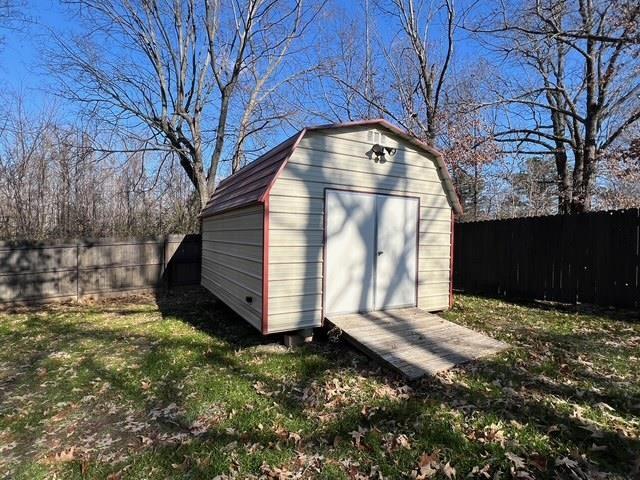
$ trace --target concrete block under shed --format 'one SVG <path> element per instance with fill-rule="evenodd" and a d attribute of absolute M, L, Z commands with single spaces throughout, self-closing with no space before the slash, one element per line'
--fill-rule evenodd
<path fill-rule="evenodd" d="M 305 329 L 289 334 L 285 334 L 283 337 L 283 342 L 286 347 L 294 347 L 302 345 L 305 343 L 310 343 L 313 339 L 313 329 Z"/>

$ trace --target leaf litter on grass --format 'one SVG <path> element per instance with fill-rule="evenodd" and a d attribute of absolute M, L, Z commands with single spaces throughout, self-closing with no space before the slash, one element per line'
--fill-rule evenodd
<path fill-rule="evenodd" d="M 159 306 L 148 298 L 59 306 L 0 315 L 0 393 L 4 397 L 0 419 L 0 470 L 6 477 L 44 467 L 42 474 L 72 475 L 77 467 L 84 475 L 101 478 L 164 478 L 188 474 L 210 478 L 507 478 L 627 478 L 638 469 L 640 391 L 638 349 L 640 330 L 637 323 L 600 316 L 463 296 L 446 318 L 483 331 L 510 343 L 514 348 L 497 356 L 475 362 L 411 384 L 373 364 L 337 340 L 289 350 L 262 340 L 223 307 L 211 304 L 209 298 L 174 299 Z"/>

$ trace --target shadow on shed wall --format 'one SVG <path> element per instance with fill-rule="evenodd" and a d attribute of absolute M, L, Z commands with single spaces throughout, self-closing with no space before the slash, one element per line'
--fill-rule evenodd
<path fill-rule="evenodd" d="M 336 184 L 335 180 L 329 177 L 325 168 L 315 168 L 313 174 L 314 182 L 321 183 L 328 188 L 349 189 L 356 191 L 368 191 L 372 193 L 405 194 L 407 187 L 408 169 L 406 163 L 402 162 L 405 155 L 405 150 L 398 149 L 394 157 L 388 158 L 391 168 L 383 175 L 370 177 L 381 179 L 371 188 L 361 188 Z M 306 196 L 313 197 L 308 181 L 310 171 L 313 167 L 296 163 L 292 161 L 286 167 L 288 173 L 296 175 L 300 180 L 300 185 L 306 189 Z M 439 356 L 454 357 L 462 362 L 473 358 L 439 344 L 436 352 L 433 346 L 425 345 L 421 342 L 420 347 Z M 318 257 L 317 248 L 326 248 L 315 246 L 312 240 L 312 234 L 317 228 L 310 219 L 306 224 L 305 233 L 307 237 L 306 247 L 307 251 L 306 259 Z M 361 243 L 369 249 L 375 248 L 363 238 L 367 231 L 366 224 L 374 219 L 365 215 L 357 226 L 363 236 Z M 303 291 L 312 291 L 319 272 L 307 271 L 304 277 L 305 287 Z M 324 136 L 317 136 L 321 143 L 320 150 L 327 152 L 332 152 L 331 139 Z M 403 266 L 399 265 L 393 273 L 394 280 L 398 280 L 409 274 Z M 373 265 L 369 265 L 364 269 L 363 278 L 351 280 L 364 284 L 366 280 L 372 273 Z M 390 288 L 386 293 L 386 300 L 391 299 L 400 281 L 391 282 Z M 408 332 L 414 328 L 411 324 L 401 317 L 397 317 L 397 322 L 394 327 L 403 324 Z M 374 162 L 363 149 L 361 162 Z M 376 251 L 367 251 L 365 258 L 376 258 Z M 381 356 L 391 353 L 394 349 L 390 347 L 385 351 L 382 347 L 380 351 Z M 360 305 L 365 304 L 366 290 L 362 289 Z M 419 345 L 411 343 L 405 347 L 413 347 Z M 419 341 L 420 336 L 414 335 L 414 340 Z M 323 206 L 323 215 L 327 214 Z M 349 205 L 342 205 L 348 210 Z"/>

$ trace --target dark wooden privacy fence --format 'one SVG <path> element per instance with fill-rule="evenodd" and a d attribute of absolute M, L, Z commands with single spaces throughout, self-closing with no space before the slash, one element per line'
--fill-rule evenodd
<path fill-rule="evenodd" d="M 571 303 L 580 302 L 607 306 L 638 307 L 640 303 L 640 209 L 631 209 L 622 211 L 595 212 L 577 215 L 554 216 L 462 223 L 455 224 L 454 288 L 466 291 L 514 297 L 542 299 Z"/>
<path fill-rule="evenodd" d="M 78 299 L 82 297 L 188 285 L 200 284 L 201 235 L 169 235 L 161 238 L 149 239 L 115 240 L 109 239 L 83 240 L 61 243 L 36 243 L 32 242 L 12 243 L 0 242 L 0 304 L 45 301 L 57 299 Z"/>

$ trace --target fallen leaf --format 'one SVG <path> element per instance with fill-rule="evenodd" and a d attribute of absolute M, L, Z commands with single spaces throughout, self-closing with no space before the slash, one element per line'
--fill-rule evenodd
<path fill-rule="evenodd" d="M 420 467 L 427 466 L 434 464 L 439 464 L 439 452 L 440 451 L 436 450 L 430 454 L 424 453 L 420 456 L 419 461 L 419 465 Z"/>
<path fill-rule="evenodd" d="M 578 465 L 577 461 L 572 460 L 567 457 L 563 457 L 561 458 L 557 458 L 555 462 L 556 467 L 557 466 L 566 466 L 572 468 L 577 467 Z"/>
<path fill-rule="evenodd" d="M 361 441 L 368 431 L 367 429 L 360 426 L 359 426 L 357 431 L 353 431 L 349 433 L 353 439 L 354 443 L 357 448 L 361 448 Z"/>
<path fill-rule="evenodd" d="M 455 468 L 452 467 L 449 462 L 447 462 L 442 469 L 443 472 L 450 480 L 456 476 L 456 472 Z"/>
<path fill-rule="evenodd" d="M 430 454 L 424 452 L 419 458 L 418 463 L 418 467 L 416 471 L 412 472 L 412 477 L 418 480 L 428 479 L 434 476 L 440 468 L 439 452 L 440 451 L 436 450 Z"/>
<path fill-rule="evenodd" d="M 526 465 L 524 459 L 510 452 L 506 452 L 505 455 L 513 464 L 516 469 L 526 469 Z"/>
<path fill-rule="evenodd" d="M 489 472 L 490 470 L 490 465 L 486 464 L 481 470 L 478 466 L 474 466 L 471 472 L 472 475 L 477 476 L 482 476 L 488 479 L 492 477 L 491 476 Z"/>
<path fill-rule="evenodd" d="M 398 446 L 405 449 L 409 449 L 411 448 L 411 444 L 408 437 L 403 434 L 401 434 L 396 437 L 395 441 Z"/>
<path fill-rule="evenodd" d="M 57 454 L 54 456 L 56 462 L 62 462 L 60 463 L 69 462 L 75 460 L 75 446 L 72 446 L 72 447 Z"/>
<path fill-rule="evenodd" d="M 546 471 L 547 467 L 547 457 L 542 456 L 537 454 L 533 454 L 528 456 L 528 461 L 530 465 L 532 465 L 540 471 Z"/>

